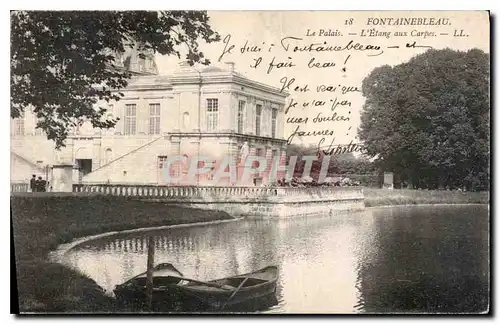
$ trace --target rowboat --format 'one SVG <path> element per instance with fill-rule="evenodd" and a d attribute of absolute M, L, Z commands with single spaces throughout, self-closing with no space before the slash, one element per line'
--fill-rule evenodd
<path fill-rule="evenodd" d="M 269 266 L 253 272 L 209 281 L 202 281 L 184 277 L 182 273 L 169 263 L 163 263 L 156 266 L 153 270 L 152 308 L 156 311 L 212 311 L 235 310 L 247 311 L 269 306 L 277 302 L 275 294 L 278 271 L 277 266 Z M 137 306 L 141 308 L 145 306 L 147 302 L 146 288 L 147 272 L 144 272 L 125 282 L 115 287 L 114 292 L 118 301 L 125 304 Z"/>

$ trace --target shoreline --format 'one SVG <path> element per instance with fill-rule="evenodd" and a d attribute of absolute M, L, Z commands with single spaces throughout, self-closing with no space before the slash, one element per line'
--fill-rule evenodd
<path fill-rule="evenodd" d="M 443 204 L 447 205 L 458 204 L 490 204 L 490 196 L 489 192 L 474 192 L 458 191 L 436 190 L 395 189 L 375 188 L 363 188 L 363 192 L 365 201 L 365 207 L 393 206 L 414 205 L 434 205 Z"/>
<path fill-rule="evenodd" d="M 423 206 L 421 207 L 430 206 L 459 206 L 480 205 L 488 205 L 489 207 L 489 203 L 485 202 L 480 202 L 482 203 L 431 203 L 403 204 L 383 205 L 381 205 L 365 206 L 366 209 L 371 208 L 369 209 L 380 208 L 384 208 L 403 207 L 418 207 Z"/>
<path fill-rule="evenodd" d="M 239 220 L 224 212 L 177 206 L 167 206 L 161 203 L 143 202 L 125 197 L 71 196 L 59 197 L 53 196 L 37 197 L 15 196 L 11 195 L 11 217 L 15 254 L 15 260 L 18 298 L 17 305 L 12 305 L 12 311 L 22 314 L 48 313 L 53 314 L 76 313 L 130 313 L 131 311 L 120 306 L 91 278 L 61 261 L 69 248 L 75 247 L 89 239 L 135 232 L 174 227 L 201 226 L 213 223 L 233 221 Z"/>
<path fill-rule="evenodd" d="M 171 225 L 149 227 L 145 227 L 134 229 L 118 231 L 112 231 L 99 234 L 80 237 L 75 238 L 72 242 L 60 244 L 57 249 L 49 252 L 47 259 L 50 262 L 57 263 L 65 265 L 64 260 L 65 255 L 72 249 L 91 241 L 103 238 L 129 234 L 142 232 L 159 231 L 167 229 L 192 227 L 212 225 L 238 221 L 243 219 L 243 217 L 239 217 L 239 218 L 220 220 L 192 223 L 186 223 Z"/>

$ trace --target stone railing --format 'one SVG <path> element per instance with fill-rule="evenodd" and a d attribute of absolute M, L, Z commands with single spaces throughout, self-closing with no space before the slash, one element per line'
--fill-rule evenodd
<path fill-rule="evenodd" d="M 29 186 L 29 184 L 28 183 L 20 182 L 18 183 L 11 183 L 11 192 L 28 192 Z"/>
<path fill-rule="evenodd" d="M 143 200 L 164 202 L 166 204 L 179 204 L 190 207 L 225 211 L 231 215 L 250 217 L 286 217 L 311 214 L 318 215 L 331 215 L 335 212 L 345 210 L 355 210 L 364 208 L 364 198 L 362 188 L 358 187 L 260 187 L 212 186 L 174 186 L 95 184 L 73 184 L 73 194 L 123 196 Z"/>
<path fill-rule="evenodd" d="M 299 198 L 304 199 L 322 200 L 331 199 L 356 199 L 363 198 L 362 188 L 358 187 L 264 187 L 210 186 L 166 186 L 144 185 L 122 185 L 100 184 L 73 184 L 73 192 L 78 193 L 100 194 L 105 195 L 140 197 L 173 200 L 182 199 L 235 200 L 256 199 L 269 200 L 292 201 Z"/>
<path fill-rule="evenodd" d="M 73 184 L 73 192 L 80 193 L 90 193 L 119 196 L 133 196 L 142 197 L 165 198 L 204 198 L 208 197 L 215 198 L 227 198 L 231 197 L 238 198 L 253 198 L 274 196 L 278 196 L 278 189 L 274 188 L 232 187 L 220 187 L 212 186 L 208 187 L 198 186 L 165 186 L 143 185 L 119 185 L 97 184 Z"/>

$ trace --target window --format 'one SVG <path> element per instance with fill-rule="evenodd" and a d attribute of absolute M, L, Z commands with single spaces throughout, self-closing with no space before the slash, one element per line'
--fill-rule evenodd
<path fill-rule="evenodd" d="M 206 117 L 207 131 L 216 131 L 218 126 L 218 99 L 207 99 L 206 113 Z"/>
<path fill-rule="evenodd" d="M 237 124 L 237 133 L 243 133 L 244 121 L 244 117 L 246 101 L 240 100 L 238 105 Z"/>
<path fill-rule="evenodd" d="M 152 103 L 154 104 L 149 104 L 149 134 L 155 135 L 160 134 L 160 104 L 158 103 Z"/>
<path fill-rule="evenodd" d="M 136 133 L 136 104 L 126 104 L 125 107 L 125 135 L 135 135 Z"/>
<path fill-rule="evenodd" d="M 262 106 L 260 105 L 256 105 L 256 114 L 255 135 L 259 136 L 260 134 L 261 122 Z"/>
<path fill-rule="evenodd" d="M 278 112 L 276 108 L 273 108 L 272 111 L 272 117 L 271 121 L 272 123 L 271 128 L 272 126 L 271 133 L 271 137 L 275 138 L 276 137 L 277 123 L 277 112 Z"/>
<path fill-rule="evenodd" d="M 19 118 L 14 119 L 14 135 L 24 135 L 25 131 L 24 124 L 24 114 L 21 113 L 21 116 L 17 117 Z"/>

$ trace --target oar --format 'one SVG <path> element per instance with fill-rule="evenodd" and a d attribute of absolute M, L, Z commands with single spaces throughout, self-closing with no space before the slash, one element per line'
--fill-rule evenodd
<path fill-rule="evenodd" d="M 229 290 L 233 290 L 231 289 L 218 284 L 201 281 L 193 279 L 182 277 L 168 276 L 172 278 L 184 280 L 208 286 L 210 286 L 222 289 Z"/>
<path fill-rule="evenodd" d="M 222 310 L 226 307 L 228 303 L 235 295 L 243 286 L 245 282 L 250 278 L 248 277 L 246 277 L 240 284 L 236 289 L 231 295 L 225 303 L 221 308 L 221 310 Z"/>

